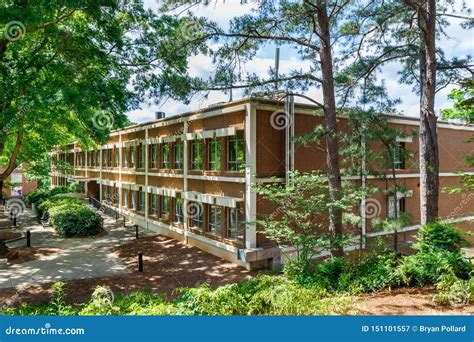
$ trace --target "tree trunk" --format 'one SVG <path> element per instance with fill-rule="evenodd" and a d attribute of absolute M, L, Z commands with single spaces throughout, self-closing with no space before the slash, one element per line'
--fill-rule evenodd
<path fill-rule="evenodd" d="M 439 153 L 437 133 L 437 118 L 434 111 L 434 106 L 436 90 L 436 43 L 435 39 L 436 21 L 436 0 L 426 0 L 426 7 L 421 7 L 419 15 L 418 25 L 423 38 L 424 48 L 420 56 L 420 84 L 421 88 L 420 109 L 420 125 L 419 140 L 420 162 L 420 202 L 421 224 L 425 224 L 435 221 L 438 216 L 439 174 Z"/>
<path fill-rule="evenodd" d="M 317 5 L 320 42 L 320 52 L 322 79 L 323 81 L 322 86 L 324 106 L 324 122 L 326 134 L 326 150 L 329 186 L 329 194 L 331 202 L 335 203 L 340 201 L 342 197 L 342 193 L 341 178 L 339 162 L 339 149 L 337 135 L 336 107 L 333 74 L 333 61 L 332 56 L 328 14 L 325 0 L 318 0 Z M 329 213 L 329 228 L 331 235 L 335 238 L 341 237 L 343 233 L 342 220 L 342 209 L 330 206 Z M 336 256 L 343 255 L 343 246 L 337 242 L 331 249 L 332 254 Z"/>

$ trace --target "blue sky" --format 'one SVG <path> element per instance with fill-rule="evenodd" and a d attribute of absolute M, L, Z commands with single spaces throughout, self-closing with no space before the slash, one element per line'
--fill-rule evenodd
<path fill-rule="evenodd" d="M 161 106 L 142 104 L 141 108 L 127 114 L 133 122 L 142 122 L 154 119 L 154 111 L 164 111 L 168 116 L 177 114 L 222 101 L 228 101 L 229 96 L 218 92 L 212 92 L 207 100 L 197 97 L 188 105 L 170 100 Z M 411 85 L 403 85 L 398 83 L 400 65 L 396 62 L 385 65 L 379 78 L 384 79 L 390 95 L 395 98 L 400 97 L 403 102 L 396 108 L 404 114 L 411 116 L 418 116 L 419 97 L 413 92 Z M 237 16 L 248 13 L 256 5 L 254 0 L 248 0 L 248 4 L 241 4 L 239 0 L 211 0 L 208 6 L 200 5 L 193 7 L 193 13 L 199 16 L 204 16 L 216 22 L 222 26 L 227 27 L 231 19 Z M 450 19 L 451 24 L 447 31 L 451 39 L 443 39 L 437 43 L 443 48 L 448 58 L 455 56 L 459 57 L 474 53 L 474 36 L 472 32 L 460 28 L 458 19 Z M 248 72 L 255 72 L 263 76 L 267 74 L 270 67 L 274 66 L 274 47 L 269 47 L 260 51 L 256 58 L 245 67 Z M 212 62 L 206 56 L 196 56 L 189 59 L 190 71 L 191 75 L 208 77 L 212 68 Z M 287 49 L 282 49 L 280 65 L 281 72 L 286 72 L 296 67 L 304 67 L 296 54 Z M 452 86 L 437 92 L 436 107 L 437 112 L 441 109 L 451 106 L 451 102 L 447 99 L 447 95 L 452 88 Z M 306 94 L 318 100 L 321 100 L 321 92 L 317 88 L 308 90 Z M 152 9 L 158 9 L 159 3 L 155 0 L 144 0 L 145 6 Z M 241 97 L 240 92 L 234 92 L 234 100 Z"/>

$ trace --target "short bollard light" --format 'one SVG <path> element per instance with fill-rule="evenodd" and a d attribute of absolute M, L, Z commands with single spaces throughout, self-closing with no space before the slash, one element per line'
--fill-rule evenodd
<path fill-rule="evenodd" d="M 143 254 L 142 252 L 138 252 L 138 272 L 143 272 Z"/>
<path fill-rule="evenodd" d="M 26 233 L 26 247 L 31 247 L 31 233 L 29 229 Z"/>
<path fill-rule="evenodd" d="M 138 224 L 135 224 L 134 227 L 135 227 L 136 239 L 140 238 L 139 237 L 139 231 Z"/>
<path fill-rule="evenodd" d="M 17 219 L 16 214 L 13 218 L 13 226 L 16 227 L 17 227 Z"/>

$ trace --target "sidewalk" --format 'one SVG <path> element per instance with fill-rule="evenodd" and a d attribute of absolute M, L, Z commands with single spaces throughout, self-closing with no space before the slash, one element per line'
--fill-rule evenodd
<path fill-rule="evenodd" d="M 26 209 L 25 213 L 17 219 L 21 227 L 14 229 L 23 232 L 30 230 L 32 247 L 48 247 L 61 248 L 61 252 L 23 263 L 12 265 L 5 269 L 0 270 L 0 288 L 21 287 L 35 284 L 39 284 L 76 279 L 81 279 L 123 274 L 130 272 L 117 256 L 111 252 L 113 247 L 135 238 L 135 231 L 131 226 L 123 227 L 122 219 L 117 223 L 115 219 L 101 214 L 104 219 L 104 228 L 108 234 L 100 237 L 79 238 L 67 239 L 56 236 L 52 227 L 44 227 L 39 223 L 31 210 Z M 10 248 L 14 247 L 25 246 L 25 239 L 7 244 Z M 150 236 L 155 235 L 153 232 L 141 229 L 140 236 Z"/>

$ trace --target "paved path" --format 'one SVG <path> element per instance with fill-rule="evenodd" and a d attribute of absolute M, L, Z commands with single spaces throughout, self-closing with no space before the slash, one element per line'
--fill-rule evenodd
<path fill-rule="evenodd" d="M 33 284 L 40 284 L 75 279 L 89 278 L 121 274 L 130 272 L 116 255 L 112 253 L 112 247 L 134 238 L 135 234 L 134 229 L 129 225 L 125 228 L 121 219 L 117 224 L 115 219 L 104 215 L 104 229 L 109 233 L 103 237 L 66 239 L 55 236 L 53 227 L 43 227 L 36 219 L 34 214 L 28 208 L 24 215 L 19 218 L 20 230 L 25 232 L 29 229 L 31 233 L 32 247 L 50 247 L 63 249 L 58 253 L 52 254 L 39 259 L 19 264 L 12 265 L 0 270 L 0 288 L 21 287 Z M 9 243 L 9 247 L 25 246 L 25 239 Z M 141 230 L 140 235 L 154 235 L 153 231 Z"/>

